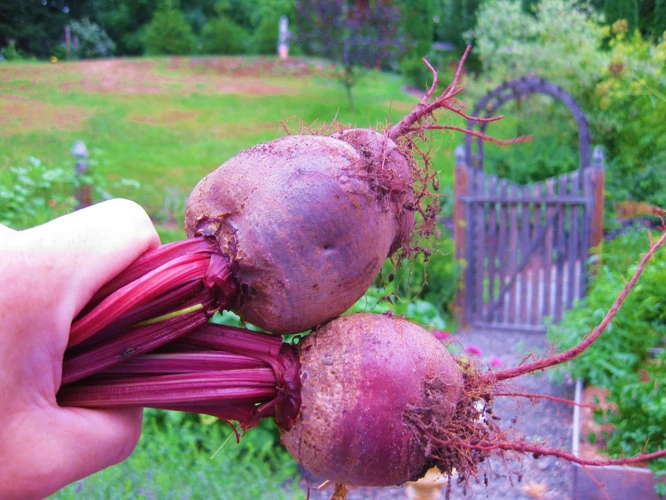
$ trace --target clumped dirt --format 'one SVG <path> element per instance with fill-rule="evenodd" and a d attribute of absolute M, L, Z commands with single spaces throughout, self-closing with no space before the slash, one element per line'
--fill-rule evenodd
<path fill-rule="evenodd" d="M 0 135 L 10 136 L 16 133 L 22 133 L 52 129 L 67 130 L 81 130 L 86 120 L 94 114 L 92 110 L 72 105 L 54 105 L 26 97 L 11 95 L 0 93 Z"/>

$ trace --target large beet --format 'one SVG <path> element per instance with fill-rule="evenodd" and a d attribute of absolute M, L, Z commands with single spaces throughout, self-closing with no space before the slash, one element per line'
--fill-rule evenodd
<path fill-rule="evenodd" d="M 347 130 L 331 136 L 288 136 L 244 150 L 204 178 L 194 189 L 188 201 L 185 221 L 188 235 L 216 236 L 222 251 L 232 261 L 232 271 L 240 284 L 240 293 L 234 309 L 245 320 L 274 333 L 293 333 L 308 330 L 341 314 L 363 295 L 381 269 L 383 261 L 408 238 L 413 225 L 412 190 L 409 164 L 392 141 L 372 130 Z"/>
<path fill-rule="evenodd" d="M 422 476 L 433 462 L 429 455 L 427 432 L 445 428 L 454 416 L 462 387 L 462 375 L 454 359 L 430 333 L 406 320 L 371 314 L 355 314 L 334 320 L 306 338 L 300 348 L 301 378 L 302 385 L 300 413 L 290 431 L 283 432 L 283 442 L 288 450 L 306 469 L 323 478 L 350 485 L 384 486 L 399 484 Z M 423 429 L 416 422 L 421 422 L 428 427 Z"/>

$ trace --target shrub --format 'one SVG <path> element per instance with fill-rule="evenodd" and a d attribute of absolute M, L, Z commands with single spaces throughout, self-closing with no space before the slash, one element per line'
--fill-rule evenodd
<path fill-rule="evenodd" d="M 248 41 L 250 37 L 246 30 L 234 23 L 231 19 L 224 15 L 221 15 L 208 21 L 202 29 L 201 39 L 203 52 L 209 54 L 240 54 L 246 52 L 248 47 Z"/>
<path fill-rule="evenodd" d="M 139 182 L 129 179 L 120 179 L 111 185 L 96 172 L 97 161 L 93 159 L 89 160 L 89 171 L 81 176 L 77 175 L 73 165 L 69 163 L 61 167 L 48 165 L 34 157 L 28 157 L 25 165 L 10 166 L 1 171 L 0 180 L 0 223 L 16 229 L 22 229 L 44 223 L 56 217 L 72 211 L 77 205 L 75 194 L 77 188 L 84 184 L 91 185 L 95 201 L 109 199 L 113 196 L 106 189 L 125 188 L 140 188 Z"/>
<path fill-rule="evenodd" d="M 521 2 L 516 0 L 489 0 L 479 9 L 476 27 L 465 36 L 476 39 L 475 51 L 482 62 L 485 75 L 495 83 L 532 73 L 561 85 L 568 91 L 580 94 L 582 89 L 590 92 L 608 61 L 606 55 L 600 50 L 604 37 L 604 31 L 592 13 L 581 8 L 579 3 L 573 0 L 541 0 L 533 16 L 522 9 Z"/>
<path fill-rule="evenodd" d="M 401 30 L 409 41 L 409 50 L 400 63 L 400 71 L 412 85 L 422 88 L 432 79 L 432 75 L 420 60 L 428 55 L 432 47 L 434 31 L 434 0 L 419 0 L 417 1 L 402 1 L 400 5 L 401 9 L 400 24 Z"/>
<path fill-rule="evenodd" d="M 258 54 L 275 54 L 277 50 L 279 23 L 279 16 L 274 14 L 265 16 L 255 30 L 253 37 L 253 45 Z"/>
<path fill-rule="evenodd" d="M 656 45 L 643 40 L 639 34 L 627 36 L 626 23 L 618 22 L 613 27 L 613 36 L 610 40 L 609 45 L 611 59 L 594 90 L 595 99 L 591 107 L 590 120 L 598 136 L 602 138 L 609 159 L 608 170 L 609 200 L 613 202 L 629 199 L 651 203 L 660 206 L 666 206 L 666 180 L 662 174 L 666 169 L 666 125 L 663 119 L 666 114 L 666 95 L 660 90 L 666 88 L 666 40 Z"/>
<path fill-rule="evenodd" d="M 20 52 L 16 47 L 16 43 L 14 40 L 10 40 L 7 46 L 0 50 L 0 54 L 5 60 L 10 61 L 14 61 L 21 60 L 22 56 Z"/>
<path fill-rule="evenodd" d="M 604 10 L 605 20 L 608 24 L 612 24 L 619 20 L 627 20 L 629 31 L 632 32 L 637 28 L 639 11 L 637 0 L 604 0 Z"/>
<path fill-rule="evenodd" d="M 663 388 L 666 383 L 666 351 L 653 355 L 666 345 L 666 289 L 663 285 L 666 280 L 666 252 L 662 249 L 650 261 L 637 285 L 627 298 L 623 306 L 605 332 L 603 342 L 597 342 L 582 355 L 571 362 L 567 368 L 574 377 L 583 377 L 589 384 L 610 390 L 608 401 L 616 405 L 617 410 L 604 415 L 600 413 L 595 416 L 600 423 L 609 422 L 615 430 L 606 440 L 607 451 L 613 456 L 628 456 L 642 452 L 651 452 L 666 446 L 666 399 Z M 560 350 L 575 345 L 583 334 L 596 326 L 630 275 L 634 272 L 640 251 L 648 248 L 648 239 L 645 232 L 632 231 L 605 245 L 601 268 L 591 291 L 576 308 L 566 312 L 561 323 L 550 328 L 549 335 Z M 650 463 L 651 468 L 660 475 L 666 474 L 666 461 L 661 459 Z"/>
<path fill-rule="evenodd" d="M 162 0 L 153 18 L 144 29 L 143 40 L 145 52 L 152 55 L 181 55 L 191 53 L 194 49 L 196 40 L 192 29 L 181 11 L 177 0 Z"/>
<path fill-rule="evenodd" d="M 16 229 L 43 223 L 54 217 L 54 212 L 58 215 L 71 211 L 76 205 L 74 191 L 77 181 L 73 168 L 69 169 L 44 165 L 38 158 L 28 157 L 26 166 L 11 166 L 5 169 L 0 177 L 0 223 L 4 224 Z"/>
<path fill-rule="evenodd" d="M 115 48 L 115 44 L 101 27 L 87 18 L 83 18 L 80 22 L 75 20 L 71 22 L 71 29 L 72 37 L 76 36 L 79 41 L 78 48 L 73 55 L 74 57 L 87 58 L 106 57 L 114 54 Z"/>

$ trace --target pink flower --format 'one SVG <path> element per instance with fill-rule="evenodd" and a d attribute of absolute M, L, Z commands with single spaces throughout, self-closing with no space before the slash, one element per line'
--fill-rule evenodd
<path fill-rule="evenodd" d="M 489 359 L 490 366 L 494 367 L 496 368 L 501 366 L 502 364 L 502 362 L 500 358 L 496 356 L 491 356 L 490 361 Z"/>
<path fill-rule="evenodd" d="M 475 356 L 479 356 L 482 354 L 482 350 L 478 346 L 472 345 L 470 345 L 465 348 L 465 352 L 471 355 Z"/>
<path fill-rule="evenodd" d="M 443 340 L 450 340 L 452 336 L 450 333 L 443 331 L 439 330 L 435 330 L 432 332 L 436 339 L 443 341 Z"/>

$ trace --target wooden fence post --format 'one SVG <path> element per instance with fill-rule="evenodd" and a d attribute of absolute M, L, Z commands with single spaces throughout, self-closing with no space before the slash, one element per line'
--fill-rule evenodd
<path fill-rule="evenodd" d="M 466 225 L 464 204 L 460 197 L 469 194 L 469 176 L 466 161 L 465 147 L 462 145 L 458 145 L 455 151 L 455 158 L 456 162 L 455 171 L 454 196 L 454 224 L 453 228 L 455 249 L 455 255 L 456 263 L 460 273 L 456 289 L 455 308 L 454 315 L 459 325 L 463 327 L 466 323 L 465 312 L 465 288 L 464 284 L 465 268 L 467 266 L 466 257 Z"/>
<path fill-rule="evenodd" d="M 76 210 L 90 206 L 93 204 L 92 199 L 92 187 L 90 184 L 82 182 L 82 178 L 89 168 L 88 158 L 89 154 L 86 146 L 83 141 L 77 141 L 72 148 L 71 152 L 76 161 L 75 167 L 77 180 L 77 186 L 75 191 L 75 195 L 77 202 Z"/>
<path fill-rule="evenodd" d="M 590 229 L 590 249 L 599 259 L 591 270 L 594 274 L 600 265 L 600 257 L 601 255 L 600 248 L 603 236 L 604 210 L 604 198 L 605 176 L 604 155 L 602 147 L 598 146 L 594 149 L 593 158 L 593 202 Z"/>

